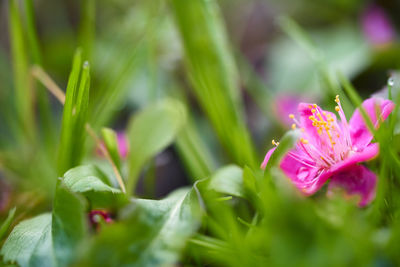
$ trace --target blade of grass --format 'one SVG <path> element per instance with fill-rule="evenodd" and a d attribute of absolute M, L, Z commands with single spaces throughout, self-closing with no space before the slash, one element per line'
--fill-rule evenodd
<path fill-rule="evenodd" d="M 79 81 L 82 65 L 82 53 L 79 49 L 75 54 L 71 72 L 68 82 L 66 93 L 65 103 L 63 113 L 61 136 L 58 158 L 58 173 L 61 175 L 71 168 L 77 165 L 82 157 L 84 144 L 84 123 L 85 123 L 88 104 L 89 90 L 89 65 L 84 63 L 80 84 Z"/>
<path fill-rule="evenodd" d="M 123 180 L 121 176 L 119 167 L 115 163 L 110 154 L 110 148 L 106 149 L 103 145 L 101 141 L 97 136 L 93 129 L 91 128 L 90 124 L 86 123 L 85 128 L 88 133 L 93 139 L 95 141 L 96 145 L 99 149 L 103 155 L 109 162 L 111 165 L 117 181 L 119 184 L 121 189 L 125 194 L 125 186 Z M 65 96 L 63 92 L 53 80 L 38 66 L 34 66 L 34 69 L 32 70 L 33 76 L 37 78 L 42 84 L 46 86 L 51 93 L 59 100 L 61 104 L 65 105 Z"/>
<path fill-rule="evenodd" d="M 83 59 L 91 60 L 92 56 L 92 52 L 94 43 L 95 33 L 95 14 L 96 2 L 93 0 L 82 0 L 81 3 L 81 20 L 79 30 L 79 40 L 80 46 L 83 50 Z"/>
<path fill-rule="evenodd" d="M 39 111 L 40 122 L 42 123 L 43 129 L 44 134 L 43 139 L 49 149 L 55 145 L 55 134 L 54 127 L 52 127 L 52 121 L 51 110 L 49 102 L 47 95 L 46 89 L 40 86 L 36 88 Z M 39 44 L 38 37 L 35 24 L 35 15 L 33 1 L 31 0 L 24 0 L 25 14 L 26 21 L 27 39 L 29 47 L 30 54 L 31 54 L 33 63 L 42 66 L 42 57 Z M 35 86 L 34 81 L 32 81 L 33 85 L 31 86 Z"/>
<path fill-rule="evenodd" d="M 177 139 L 176 144 L 180 157 L 183 161 L 193 181 L 204 178 L 211 174 L 212 171 L 215 170 L 215 165 L 212 159 L 212 156 L 198 134 L 195 128 L 195 124 L 188 118 L 188 122 L 182 130 L 180 134 Z"/>
<path fill-rule="evenodd" d="M 239 164 L 257 165 L 255 158 L 254 148 L 245 125 L 239 87 L 238 76 L 234 61 L 229 49 L 226 35 L 217 5 L 215 1 L 195 0 L 190 1 L 180 0 L 172 0 L 171 4 L 176 23 L 184 46 L 186 64 L 194 92 L 202 108 L 210 120 L 215 129 L 221 143 L 232 159 Z"/>
<path fill-rule="evenodd" d="M 7 217 L 3 223 L 1 224 L 0 231 L 0 240 L 2 239 L 9 228 L 14 218 L 16 210 L 16 209 L 14 206 L 9 212 Z"/>
<path fill-rule="evenodd" d="M 18 117 L 22 130 L 22 135 L 25 140 L 32 142 L 35 136 L 35 128 L 33 106 L 33 93 L 29 84 L 28 69 L 28 58 L 26 52 L 23 28 L 19 8 L 16 0 L 9 0 L 9 27 L 11 46 L 12 57 L 14 77 L 15 95 L 16 106 Z"/>

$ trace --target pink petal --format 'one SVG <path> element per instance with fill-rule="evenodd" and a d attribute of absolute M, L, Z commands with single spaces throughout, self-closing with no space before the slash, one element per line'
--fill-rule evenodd
<path fill-rule="evenodd" d="M 330 175 L 331 175 L 340 171 L 348 168 L 358 163 L 367 161 L 372 159 L 376 157 L 379 153 L 379 146 L 377 143 L 373 143 L 366 146 L 362 151 L 356 152 L 350 152 L 353 154 L 351 154 L 344 160 L 339 162 L 331 167 L 329 170 Z"/>
<path fill-rule="evenodd" d="M 361 198 L 359 202 L 359 206 L 362 207 L 368 204 L 375 198 L 375 194 L 376 182 L 377 179 L 375 174 L 365 167 L 361 165 L 355 165 L 345 171 L 335 174 L 332 178 L 329 184 L 328 191 L 328 195 L 331 195 L 336 187 L 343 188 L 345 191 L 346 195 L 351 196 L 356 195 L 360 195 Z"/>
<path fill-rule="evenodd" d="M 267 153 L 261 165 L 261 168 L 264 169 L 265 169 L 270 158 L 274 151 L 275 151 L 276 147 L 275 147 L 271 149 L 267 152 Z"/>
<path fill-rule="evenodd" d="M 350 168 L 361 162 L 367 161 L 377 156 L 379 152 L 379 148 L 378 144 L 370 144 L 361 151 L 359 152 L 353 152 L 353 154 L 348 156 L 345 160 L 339 162 L 328 169 L 323 169 L 313 168 L 311 163 L 308 162 L 306 156 L 302 159 L 303 163 L 293 158 L 289 155 L 286 155 L 282 160 L 280 166 L 282 170 L 290 179 L 296 187 L 306 195 L 311 195 L 318 191 L 325 183 L 330 178 L 334 175 Z M 293 150 L 294 153 L 302 155 L 299 151 Z"/>
<path fill-rule="evenodd" d="M 350 135 L 352 140 L 353 147 L 360 150 L 364 147 L 370 143 L 373 138 L 372 134 L 369 131 L 364 121 L 360 111 L 357 108 L 349 122 L 350 131 Z M 389 100 L 385 100 L 382 98 L 370 98 L 365 100 L 362 105 L 366 111 L 375 127 L 378 127 L 378 119 L 376 115 L 375 105 L 378 105 L 381 119 L 384 120 L 387 118 L 394 108 L 394 103 Z"/>
<path fill-rule="evenodd" d="M 321 174 L 317 168 L 313 167 L 304 160 L 304 164 L 288 155 L 286 155 L 282 160 L 280 166 L 282 170 L 290 179 L 295 186 L 306 195 L 310 195 L 313 194 L 320 189 L 329 177 L 322 177 L 321 179 Z M 298 151 L 294 152 L 294 153 L 298 154 Z M 303 159 L 306 160 L 306 158 Z"/>

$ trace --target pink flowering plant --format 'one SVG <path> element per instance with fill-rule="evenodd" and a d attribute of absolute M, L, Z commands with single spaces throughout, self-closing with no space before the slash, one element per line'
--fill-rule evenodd
<path fill-rule="evenodd" d="M 348 122 L 338 95 L 335 101 L 337 103 L 336 110 L 340 119 L 333 113 L 322 110 L 317 104 L 302 103 L 298 104 L 298 117 L 293 114 L 287 115 L 295 122 L 291 125 L 293 130 L 299 128 L 301 132 L 301 136 L 295 147 L 286 154 L 280 163 L 280 168 L 298 189 L 306 195 L 312 195 L 322 188 L 325 183 L 329 180 L 328 194 L 332 194 L 333 190 L 338 187 L 343 188 L 347 195 L 360 195 L 359 205 L 364 206 L 370 203 L 375 197 L 376 185 L 376 175 L 361 163 L 368 161 L 376 157 L 379 152 L 379 144 L 372 142 L 373 136 L 366 124 L 358 108 Z M 362 105 L 376 129 L 387 118 L 394 108 L 393 101 L 378 98 L 371 98 L 364 101 Z M 261 167 L 266 168 L 269 160 L 276 147 L 269 150 L 265 157 Z M 272 144 L 276 146 L 280 144 L 272 140 Z"/>
<path fill-rule="evenodd" d="M 147 1 L 63 1 L 61 5 L 49 0 L 6 0 L 0 5 L 2 25 L 0 54 L 0 266 L 43 267 L 139 266 L 146 267 L 205 266 L 209 267 L 288 266 L 400 266 L 400 71 L 393 68 L 399 66 L 400 51 L 396 37 L 400 7 L 391 9 L 389 1 L 350 1 L 288 1 L 244 1 L 191 0 Z M 271 137 L 280 135 L 283 128 L 292 128 L 265 154 Z M 379 90 L 389 71 L 391 76 L 386 87 L 363 102 L 361 96 Z M 295 10 L 301 24 L 282 16 L 273 24 L 275 17 Z M 315 103 L 328 101 L 336 106 L 331 113 Z M 363 30 L 371 45 L 382 49 L 372 49 L 363 36 Z M 224 21 L 229 21 L 229 31 L 225 30 Z M 301 23 L 311 27 L 302 31 Z M 285 5 L 297 3 L 285 11 Z"/>

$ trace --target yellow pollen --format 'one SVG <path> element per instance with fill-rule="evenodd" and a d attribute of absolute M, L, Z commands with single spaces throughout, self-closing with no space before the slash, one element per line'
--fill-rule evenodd
<path fill-rule="evenodd" d="M 294 119 L 294 115 L 293 114 L 289 114 L 289 118 L 292 119 Z"/>
<path fill-rule="evenodd" d="M 279 142 L 275 142 L 275 140 L 272 140 L 272 145 L 277 146 L 279 145 Z"/>
<path fill-rule="evenodd" d="M 313 116 L 309 116 L 309 119 L 313 121 L 315 120 L 315 117 Z"/>
<path fill-rule="evenodd" d="M 312 109 L 311 112 L 314 113 L 316 112 L 316 109 Z"/>
<path fill-rule="evenodd" d="M 302 138 L 300 139 L 301 143 L 306 144 L 308 144 L 309 143 L 307 139 Z"/>
<path fill-rule="evenodd" d="M 292 124 L 291 127 L 293 130 L 296 129 L 296 124 Z"/>
<path fill-rule="evenodd" d="M 338 113 L 340 111 L 340 107 L 338 106 L 336 106 L 335 109 Z"/>
<path fill-rule="evenodd" d="M 312 107 L 317 108 L 317 105 L 315 104 L 312 105 L 314 106 Z"/>

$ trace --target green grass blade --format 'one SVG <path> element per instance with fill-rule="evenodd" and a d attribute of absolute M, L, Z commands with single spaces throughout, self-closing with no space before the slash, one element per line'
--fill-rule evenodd
<path fill-rule="evenodd" d="M 42 125 L 44 134 L 43 139 L 49 149 L 55 145 L 55 134 L 54 127 L 52 127 L 52 115 L 48 97 L 47 94 L 47 90 L 43 86 L 36 82 L 32 81 L 33 85 L 36 86 L 39 115 L 40 121 Z M 33 63 L 42 66 L 42 57 L 35 22 L 35 15 L 33 1 L 31 0 L 24 0 L 25 13 L 27 34 L 27 39 L 29 47 L 29 51 L 32 58 Z"/>
<path fill-rule="evenodd" d="M 10 226 L 14 218 L 16 210 L 16 209 L 14 206 L 9 212 L 7 217 L 3 223 L 1 224 L 0 229 L 0 241 L 3 238 Z"/>
<path fill-rule="evenodd" d="M 240 164 L 248 164 L 253 166 L 257 165 L 254 154 L 253 145 L 249 137 L 249 134 L 245 126 L 243 114 L 243 107 L 241 101 L 237 70 L 227 42 L 226 34 L 222 23 L 217 5 L 214 1 L 196 0 L 189 1 L 181 0 L 173 0 L 171 3 L 177 26 L 180 32 L 181 37 L 185 52 L 185 59 L 187 64 L 188 74 L 190 76 L 194 92 L 205 113 L 206 113 L 215 129 L 221 143 L 234 161 Z"/>
<path fill-rule="evenodd" d="M 81 1 L 81 10 L 81 19 L 79 31 L 79 43 L 83 50 L 83 58 L 91 60 L 94 41 L 95 35 L 95 12 L 96 2 L 93 0 L 85 0 Z"/>
<path fill-rule="evenodd" d="M 178 137 L 176 141 L 176 146 L 181 159 L 182 159 L 184 164 L 190 175 L 193 180 L 201 179 L 209 175 L 215 169 L 215 165 L 212 156 L 202 140 L 199 135 L 195 128 L 195 124 L 188 118 L 188 122 L 182 130 Z"/>
<path fill-rule="evenodd" d="M 29 83 L 28 74 L 28 59 L 26 51 L 23 28 L 20 11 L 16 0 L 9 0 L 9 27 L 11 46 L 12 57 L 14 77 L 15 96 L 16 106 L 19 121 L 20 121 L 22 131 L 22 135 L 26 138 L 31 141 L 34 139 L 35 128 L 33 106 L 33 94 L 32 89 Z"/>
<path fill-rule="evenodd" d="M 35 23 L 35 17 L 34 8 L 32 0 L 24 0 L 25 9 L 25 13 L 27 29 L 27 39 L 32 57 L 34 63 L 40 65 L 42 65 L 42 57 L 40 49 Z"/>
<path fill-rule="evenodd" d="M 89 75 L 89 64 L 85 62 L 82 68 L 82 53 L 79 49 L 75 55 L 72 68 L 67 87 L 65 104 L 64 106 L 60 144 L 58 158 L 58 172 L 60 176 L 66 171 L 74 166 L 78 165 L 83 155 L 84 148 L 85 130 L 84 124 L 86 123 L 89 99 L 90 76 Z M 79 76 L 82 71 L 81 77 L 79 82 Z"/>

